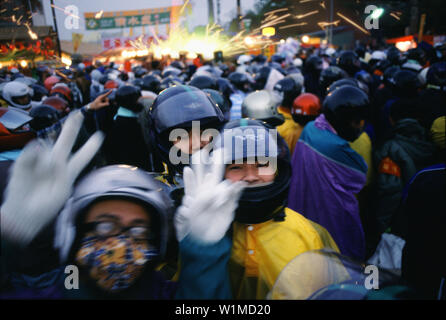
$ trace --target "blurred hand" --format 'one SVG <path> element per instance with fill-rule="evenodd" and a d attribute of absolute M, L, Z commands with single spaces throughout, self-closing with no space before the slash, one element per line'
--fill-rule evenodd
<path fill-rule="evenodd" d="M 188 235 L 196 241 L 207 244 L 212 244 L 218 242 L 224 237 L 234 218 L 239 199 L 246 183 L 240 182 L 233 183 L 228 180 L 223 180 L 223 176 L 225 167 L 220 157 L 220 150 L 215 151 L 210 162 L 207 153 L 202 150 L 192 155 L 192 168 L 186 167 L 183 174 L 185 193 L 182 202 L 175 215 L 174 221 L 176 230 L 177 238 L 179 242 Z"/>
<path fill-rule="evenodd" d="M 5 194 L 5 200 L 1 207 L 1 236 L 20 245 L 26 245 L 36 236 L 41 229 L 53 219 L 63 207 L 72 192 L 72 187 L 76 178 L 97 152 L 103 142 L 104 136 L 102 132 L 96 132 L 75 154 L 70 157 L 71 151 L 85 116 L 78 110 L 69 115 L 57 140 L 53 145 L 47 140 L 33 140 L 23 150 L 20 156 L 13 165 L 10 179 Z"/>
<path fill-rule="evenodd" d="M 112 90 L 110 90 L 104 94 L 98 96 L 94 101 L 90 103 L 90 110 L 98 110 L 104 107 L 109 106 L 110 103 L 108 97 L 111 94 Z"/>

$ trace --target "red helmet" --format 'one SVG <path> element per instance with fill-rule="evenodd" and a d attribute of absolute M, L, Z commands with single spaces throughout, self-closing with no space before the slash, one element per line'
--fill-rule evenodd
<path fill-rule="evenodd" d="M 53 87 L 50 92 L 50 96 L 58 95 L 59 96 L 64 99 L 70 104 L 71 104 L 73 99 L 71 89 L 67 88 L 69 87 L 63 84 L 61 84 Z"/>
<path fill-rule="evenodd" d="M 292 106 L 291 112 L 292 114 L 301 115 L 307 115 L 316 116 L 320 114 L 321 112 L 321 104 L 319 99 L 316 95 L 309 93 L 303 93 L 296 98 L 293 103 L 293 108 Z"/>
<path fill-rule="evenodd" d="M 61 112 L 64 114 L 65 114 L 69 113 L 70 109 L 67 101 L 57 96 L 52 96 L 47 98 L 41 103 L 44 105 L 48 105 L 53 107 L 60 112 Z"/>
<path fill-rule="evenodd" d="M 104 87 L 106 89 L 114 89 L 119 87 L 119 85 L 117 81 L 113 80 L 109 80 L 105 82 Z"/>
<path fill-rule="evenodd" d="M 61 78 L 53 75 L 45 79 L 44 84 L 45 88 L 49 91 L 51 91 L 52 88 L 55 84 L 60 82 L 61 80 Z"/>

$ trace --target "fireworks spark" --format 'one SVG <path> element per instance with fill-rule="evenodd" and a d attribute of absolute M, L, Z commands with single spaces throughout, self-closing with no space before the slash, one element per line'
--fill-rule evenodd
<path fill-rule="evenodd" d="M 23 24 L 27 27 L 29 36 L 30 36 L 32 40 L 37 40 L 38 38 L 37 34 L 34 32 L 33 32 L 28 23 Z"/>
<path fill-rule="evenodd" d="M 284 26 L 280 26 L 279 29 L 284 29 L 298 26 L 307 25 L 307 22 L 301 22 L 303 23 L 293 24 L 292 24 Z"/>
<path fill-rule="evenodd" d="M 149 28 L 154 37 L 154 41 L 150 45 L 143 41 L 143 37 L 140 37 L 136 40 L 130 42 L 136 50 L 147 50 L 147 53 L 153 54 L 155 58 L 159 59 L 163 56 L 168 55 L 175 59 L 179 58 L 180 54 L 186 53 L 188 58 L 193 58 L 200 54 L 206 59 L 212 59 L 215 51 L 222 51 L 224 55 L 232 55 L 238 52 L 246 51 L 246 44 L 244 43 L 243 30 L 231 38 L 222 34 L 222 28 L 214 24 L 207 26 L 205 34 L 201 36 L 200 35 L 190 34 L 187 30 L 180 28 L 172 30 L 166 40 L 160 39 L 154 31 L 153 28 Z"/>
<path fill-rule="evenodd" d="M 183 8 L 181 8 L 179 13 L 181 14 L 179 15 L 182 15 L 185 9 L 189 2 L 189 0 L 186 0 L 182 7 Z"/>
<path fill-rule="evenodd" d="M 341 14 L 342 13 L 337 12 L 336 14 L 354 26 L 366 34 L 370 35 L 370 32 L 369 32 L 360 26 L 350 19 Z"/>
<path fill-rule="evenodd" d="M 315 10 L 304 14 L 298 15 L 296 15 L 297 20 L 298 19 L 301 19 L 308 16 L 316 14 L 320 11 L 317 10 Z"/>
<path fill-rule="evenodd" d="M 270 11 L 266 13 L 265 14 L 265 15 L 269 15 L 277 12 L 287 11 L 289 9 L 287 8 L 280 8 L 282 9 L 278 9 Z"/>
<path fill-rule="evenodd" d="M 401 19 L 397 16 L 399 15 L 396 15 L 396 14 L 392 12 L 391 14 L 390 12 L 390 16 L 394 17 L 395 19 L 399 20 Z"/>
<path fill-rule="evenodd" d="M 100 19 L 102 16 L 104 12 L 102 9 L 100 12 L 99 10 L 99 12 L 95 14 L 95 19 Z"/>
<path fill-rule="evenodd" d="M 318 25 L 323 29 L 328 26 L 332 25 L 337 26 L 341 20 L 336 20 L 338 21 L 328 22 L 318 22 Z"/>
<path fill-rule="evenodd" d="M 52 5 L 50 6 L 56 9 L 65 12 L 63 13 L 69 16 L 73 17 L 77 19 L 81 19 L 79 17 L 71 13 L 68 13 L 65 9 L 58 7 L 56 5 Z"/>

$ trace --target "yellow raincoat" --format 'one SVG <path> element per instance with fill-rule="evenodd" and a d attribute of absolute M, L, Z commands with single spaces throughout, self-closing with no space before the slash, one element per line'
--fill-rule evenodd
<path fill-rule="evenodd" d="M 338 252 L 340 251 L 329 233 L 322 227 L 289 208 L 285 208 L 285 221 L 278 221 L 270 220 L 262 223 L 250 225 L 233 222 L 233 245 L 229 268 L 234 299 L 265 299 L 283 268 L 298 255 L 306 251 L 326 248 L 330 248 Z"/>
<path fill-rule="evenodd" d="M 286 142 L 290 150 L 290 156 L 292 156 L 294 151 L 295 146 L 298 140 L 303 129 L 303 127 L 294 121 L 289 111 L 282 107 L 278 107 L 278 112 L 282 114 L 285 118 L 285 122 L 281 125 L 277 127 L 278 132 L 281 136 Z"/>
<path fill-rule="evenodd" d="M 360 136 L 354 141 L 349 143 L 351 148 L 363 157 L 368 167 L 367 174 L 367 178 L 365 186 L 370 185 L 374 176 L 374 169 L 372 157 L 372 143 L 370 138 L 366 132 L 362 132 Z"/>

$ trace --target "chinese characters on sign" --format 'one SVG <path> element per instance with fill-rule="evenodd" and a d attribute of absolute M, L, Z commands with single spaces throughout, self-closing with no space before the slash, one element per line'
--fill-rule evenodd
<path fill-rule="evenodd" d="M 117 28 L 127 28 L 148 25 L 169 24 L 171 19 L 171 12 L 174 7 L 168 7 L 164 8 L 150 9 L 129 11 L 111 12 L 104 12 L 100 18 L 96 19 L 94 11 L 85 13 L 86 29 L 89 30 L 108 29 Z"/>

